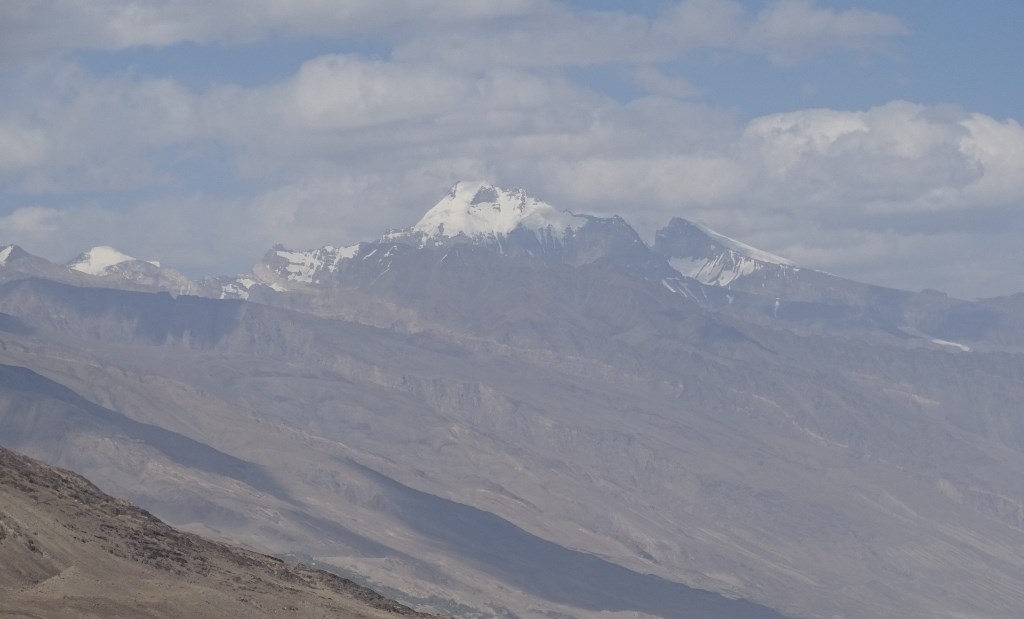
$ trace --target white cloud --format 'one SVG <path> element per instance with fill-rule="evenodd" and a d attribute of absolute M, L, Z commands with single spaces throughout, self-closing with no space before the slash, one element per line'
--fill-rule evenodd
<path fill-rule="evenodd" d="M 427 60 L 448 66 L 468 68 L 507 66 L 533 67 L 538 66 L 590 65 L 610 62 L 652 62 L 672 56 L 664 37 L 652 37 L 650 21 L 640 16 L 622 13 L 576 13 L 565 10 L 551 10 L 525 19 L 516 27 L 499 26 L 458 32 L 454 35 L 449 31 L 423 32 L 396 47 L 393 58 L 404 61 Z"/>
<path fill-rule="evenodd" d="M 37 241 L 56 231 L 61 217 L 61 210 L 37 206 L 21 207 L 0 219 L 0 237 L 25 242 Z"/>
<path fill-rule="evenodd" d="M 801 200 L 801 196 L 788 188 L 801 192 L 805 203 L 834 209 L 837 198 L 868 211 L 885 213 L 950 209 L 984 209 L 1007 204 L 1024 196 L 1024 184 L 1021 180 L 1024 163 L 1024 134 L 1016 120 L 998 121 L 982 114 L 969 114 L 956 108 L 926 106 L 897 101 L 861 112 L 809 110 L 758 118 L 747 127 L 744 144 L 762 157 L 764 174 L 776 187 L 778 199 Z"/>
<path fill-rule="evenodd" d="M 47 159 L 50 150 L 48 141 L 44 133 L 38 130 L 17 124 L 0 122 L 0 176 L 6 171 L 14 171 L 41 164 Z"/>
<path fill-rule="evenodd" d="M 663 225 L 673 211 L 681 212 L 682 208 L 705 208 L 721 205 L 740 198 L 749 184 L 746 171 L 735 161 L 723 156 L 688 154 L 606 159 L 590 158 L 579 161 L 563 161 L 547 171 L 549 182 L 564 189 L 571 188 L 574 202 L 597 206 L 600 210 L 631 209 L 639 202 L 650 206 L 648 212 L 636 213 L 636 224 L 652 232 L 654 226 Z"/>
<path fill-rule="evenodd" d="M 287 100 L 283 102 L 286 121 L 295 121 L 300 127 L 319 130 L 333 130 L 372 126 L 389 122 L 415 120 L 449 110 L 467 98 L 470 85 L 467 80 L 431 67 L 398 64 L 334 55 L 320 57 L 305 63 L 287 87 Z"/>
<path fill-rule="evenodd" d="M 667 75 L 653 66 L 645 65 L 635 68 L 631 76 L 635 84 L 642 88 L 648 93 L 652 95 L 676 98 L 689 98 L 701 94 L 701 90 L 686 80 L 678 77 Z"/>
<path fill-rule="evenodd" d="M 906 29 L 892 16 L 861 10 L 837 11 L 819 8 L 808 0 L 785 0 L 769 3 L 756 15 L 734 0 L 683 0 L 653 19 L 620 11 L 574 11 L 548 0 L 348 0 L 341 2 L 325 0 L 221 0 L 214 3 L 196 0 L 11 0 L 0 4 L 0 59 L 8 64 L 80 49 L 118 50 L 139 46 L 165 46 L 181 43 L 245 43 L 277 36 L 383 36 L 407 41 L 396 57 L 407 60 L 431 56 L 458 65 L 467 63 L 534 65 L 583 64 L 629 60 L 648 62 L 689 49 L 703 47 L 765 50 L 781 58 L 821 49 L 873 49 L 881 39 L 906 33 Z"/>
<path fill-rule="evenodd" d="M 985 115 L 975 113 L 968 116 L 959 123 L 968 131 L 959 144 L 961 153 L 980 168 L 982 177 L 965 189 L 964 199 L 977 203 L 1001 205 L 1010 204 L 1020 207 L 1024 201 L 1024 129 L 1014 118 L 1000 121 Z"/>
<path fill-rule="evenodd" d="M 861 210 L 868 213 L 896 214 L 937 208 L 984 210 L 1024 196 L 1021 173 L 1024 162 L 1024 131 L 1015 120 L 999 121 L 983 115 L 898 101 L 863 111 L 812 109 L 755 118 L 735 133 L 730 144 L 701 142 L 699 137 L 679 147 L 696 151 L 690 157 L 717 166 L 717 170 L 700 172 L 695 176 L 705 178 L 705 187 L 692 191 L 689 171 L 675 175 L 648 174 L 646 178 L 659 179 L 643 197 L 666 207 L 688 203 L 726 206 L 741 193 L 750 193 L 746 201 L 761 204 L 766 208 Z M 624 189 L 617 197 L 608 178 L 621 165 L 620 177 L 643 177 L 642 169 L 654 170 L 674 160 L 686 162 L 686 157 L 673 155 L 638 164 L 635 157 L 606 158 L 601 161 L 608 199 L 621 199 L 630 195 Z M 939 206 L 928 200 L 937 192 L 945 192 L 948 201 Z M 693 162 L 675 164 L 682 168 L 695 169 Z"/>
<path fill-rule="evenodd" d="M 802 0 L 785 0 L 769 3 L 758 13 L 751 12 L 742 4 L 733 0 L 683 0 L 653 18 L 622 12 L 552 10 L 525 15 L 519 27 L 484 27 L 452 36 L 450 32 L 422 33 L 396 48 L 394 57 L 400 60 L 429 59 L 450 66 L 472 67 L 509 65 L 514 66 L 583 66 L 610 63 L 633 63 L 646 64 L 670 60 L 695 49 L 733 50 L 767 55 L 777 62 L 794 62 L 813 54 L 835 50 L 879 52 L 887 39 L 908 33 L 897 18 L 882 13 L 860 10 L 837 11 L 819 8 L 813 2 Z"/>
<path fill-rule="evenodd" d="M 965 296 L 990 295 L 1024 288 L 1024 255 L 1019 250 L 1019 231 L 1024 229 L 1024 133 L 1018 123 L 940 106 L 934 107 L 898 101 L 862 111 L 804 110 L 756 118 L 727 137 L 722 129 L 673 143 L 677 152 L 663 152 L 661 137 L 650 131 L 648 154 L 591 155 L 547 165 L 543 186 L 555 188 L 565 203 L 612 211 L 636 208 L 628 217 L 648 233 L 674 214 L 700 219 L 727 233 L 810 266 L 893 286 L 950 290 Z M 623 134 L 643 123 L 630 123 L 616 127 Z"/>
<path fill-rule="evenodd" d="M 731 0 L 685 0 L 673 6 L 653 26 L 652 30 L 657 35 L 666 37 L 681 49 L 705 48 L 727 48 L 736 46 L 743 41 L 746 24 L 749 20 L 747 10 L 741 3 Z"/>
<path fill-rule="evenodd" d="M 239 43 L 249 42 L 283 34 L 290 36 L 368 36 L 390 32 L 397 34 L 410 26 L 425 27 L 464 25 L 547 10 L 547 0 L 511 0 L 500 2 L 480 0 L 348 0 L 341 2 L 322 0 L 221 0 L 214 2 L 194 0 L 10 0 L 0 4 L 0 61 L 8 64 L 43 57 L 50 57 L 78 49 L 117 50 L 138 46 L 164 46 L 187 42 L 203 44 L 213 42 Z"/>
<path fill-rule="evenodd" d="M 751 46 L 765 50 L 778 62 L 794 62 L 816 51 L 829 49 L 876 50 L 886 38 L 908 34 L 907 28 L 895 17 L 875 12 L 858 9 L 853 9 L 841 12 L 817 7 L 809 0 L 782 0 L 769 5 L 758 14 L 746 33 L 747 39 Z"/>

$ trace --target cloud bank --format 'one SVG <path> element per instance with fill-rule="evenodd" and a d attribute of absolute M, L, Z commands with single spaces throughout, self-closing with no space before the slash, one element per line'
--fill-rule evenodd
<path fill-rule="evenodd" d="M 675 71 L 671 61 L 693 54 L 719 53 L 759 58 L 782 68 L 827 54 L 884 55 L 891 40 L 908 35 L 909 28 L 893 16 L 862 10 L 839 11 L 801 0 L 761 3 L 686 1 L 653 15 L 583 10 L 555 2 L 349 2 L 223 2 L 106 2 L 13 2 L 0 9 L 4 91 L 0 123 L 0 175 L 6 207 L 0 219 L 0 238 L 60 260 L 103 242 L 196 273 L 245 268 L 275 241 L 302 247 L 372 238 L 391 227 L 412 225 L 457 179 L 482 178 L 521 187 L 558 206 L 577 211 L 622 214 L 647 236 L 674 215 L 692 218 L 805 265 L 885 285 L 943 289 L 966 297 L 1024 291 L 1024 258 L 1017 247 L 1024 227 L 1024 131 L 1015 119 L 998 119 L 952 105 L 931 105 L 895 100 L 864 109 L 796 109 L 742 119 L 733 110 L 702 102 L 703 89 Z M 306 37 L 370 38 L 390 51 L 312 54 L 286 75 L 242 86 L 227 79 L 197 88 L 184 76 L 128 67 L 99 73 L 74 55 L 81 49 L 118 50 L 204 45 L 289 45 Z M 626 97 L 572 75 L 573 67 L 609 67 L 633 89 Z"/>

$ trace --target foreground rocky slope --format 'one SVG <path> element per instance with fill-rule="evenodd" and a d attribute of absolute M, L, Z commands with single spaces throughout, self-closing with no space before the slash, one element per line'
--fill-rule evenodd
<path fill-rule="evenodd" d="M 358 585 L 322 571 L 284 563 L 280 560 L 175 530 L 133 504 L 107 496 L 83 478 L 0 447 L 0 615 L 10 617 L 96 616 L 101 617 L 348 617 L 383 618 L 400 616 L 427 617 Z"/>

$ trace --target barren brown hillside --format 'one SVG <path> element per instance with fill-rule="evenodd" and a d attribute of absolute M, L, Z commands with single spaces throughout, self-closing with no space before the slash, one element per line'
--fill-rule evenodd
<path fill-rule="evenodd" d="M 286 564 L 274 558 L 180 532 L 126 501 L 112 498 L 78 475 L 0 448 L 0 616 L 7 617 L 313 617 L 356 617 L 425 616 L 367 589 L 322 571 Z"/>

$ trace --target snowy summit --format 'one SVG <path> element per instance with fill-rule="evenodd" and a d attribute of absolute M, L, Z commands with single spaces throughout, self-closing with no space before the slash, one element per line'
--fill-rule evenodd
<path fill-rule="evenodd" d="M 785 258 L 751 246 L 719 233 L 700 223 L 694 222 L 690 222 L 711 239 L 727 249 L 737 252 L 746 257 L 760 262 L 784 266 L 795 266 L 793 262 Z"/>
<path fill-rule="evenodd" d="M 521 189 L 506 190 L 484 182 L 463 182 L 456 184 L 441 201 L 428 211 L 411 231 L 422 233 L 426 238 L 465 236 L 471 238 L 490 238 L 507 235 L 520 226 L 537 232 L 549 230 L 561 239 L 567 231 L 577 229 L 585 223 L 586 219 L 555 208 L 528 195 Z"/>
<path fill-rule="evenodd" d="M 793 272 L 799 269 L 790 260 L 756 248 L 716 232 L 704 225 L 674 217 L 668 226 L 656 232 L 654 250 L 667 258 L 671 266 L 681 274 L 709 285 L 729 287 L 738 281 L 757 272 L 781 274 Z"/>
<path fill-rule="evenodd" d="M 91 275 L 101 276 L 109 273 L 109 268 L 128 262 L 137 261 L 134 257 L 127 255 L 110 246 L 97 246 L 85 252 L 67 265 L 70 269 Z M 159 263 L 149 262 L 155 266 L 159 267 Z"/>

